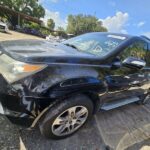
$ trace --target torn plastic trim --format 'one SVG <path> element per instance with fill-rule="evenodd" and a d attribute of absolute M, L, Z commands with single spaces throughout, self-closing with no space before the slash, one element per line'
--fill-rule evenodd
<path fill-rule="evenodd" d="M 40 113 L 35 119 L 32 124 L 28 129 L 31 129 L 35 127 L 40 120 L 43 115 L 45 115 L 45 113 L 57 103 L 61 100 L 59 99 L 57 99 L 54 103 L 50 104 L 50 105 L 40 112 Z"/>
<path fill-rule="evenodd" d="M 28 128 L 29 130 L 34 128 L 40 120 L 45 114 L 48 110 L 52 108 L 53 106 L 61 101 L 66 98 L 66 97 L 65 97 L 58 99 L 54 101 L 55 102 L 51 104 L 40 112 L 40 113 L 35 119 L 30 127 Z M 96 95 L 98 96 L 102 96 L 104 94 L 108 93 L 106 92 L 105 92 L 101 95 L 99 94 Z M 70 93 L 67 97 L 69 96 L 74 95 L 72 94 L 77 94 L 75 93 Z M 80 93 L 78 92 L 77 92 L 78 94 Z M 93 98 L 93 100 L 94 100 L 94 99 Z M 95 115 L 95 112 L 94 113 Z"/>
<path fill-rule="evenodd" d="M 32 124 L 28 129 L 30 129 L 34 128 L 43 115 L 49 110 L 49 107 L 46 107 L 35 119 Z"/>

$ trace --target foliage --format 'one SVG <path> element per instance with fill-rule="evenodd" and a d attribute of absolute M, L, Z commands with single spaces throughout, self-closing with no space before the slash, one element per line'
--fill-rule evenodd
<path fill-rule="evenodd" d="M 63 27 L 60 26 L 56 29 L 59 31 L 65 31 Z"/>
<path fill-rule="evenodd" d="M 45 13 L 45 11 L 43 7 L 39 4 L 37 0 L 0 0 L 0 5 L 5 6 L 13 10 L 24 13 L 25 14 L 30 15 L 30 16 L 39 18 L 44 17 Z M 17 23 L 17 16 L 1 12 L 0 11 L 0 16 L 4 17 L 5 16 L 12 25 L 15 26 Z"/>
<path fill-rule="evenodd" d="M 71 34 L 78 35 L 89 32 L 106 32 L 107 30 L 106 28 L 102 26 L 102 22 L 98 20 L 99 19 L 94 16 L 86 15 L 79 14 L 81 15 L 74 15 L 76 16 L 70 15 L 68 17 L 68 21 L 67 32 Z"/>
<path fill-rule="evenodd" d="M 31 29 L 34 29 L 38 31 L 44 35 L 48 35 L 51 34 L 51 33 L 48 28 L 44 27 L 41 27 L 39 24 L 31 22 L 32 23 L 28 23 L 24 24 L 24 27 Z"/>
<path fill-rule="evenodd" d="M 44 27 L 41 27 L 39 31 L 44 35 L 46 35 L 47 36 L 51 34 L 51 33 L 48 28 Z"/>
<path fill-rule="evenodd" d="M 67 39 L 68 37 L 67 33 L 64 31 L 57 31 L 57 36 L 59 36 L 63 38 Z"/>
<path fill-rule="evenodd" d="M 36 23 L 30 22 L 32 23 L 25 24 L 24 27 L 28 27 L 27 28 L 39 30 L 40 29 L 40 25 Z"/>
<path fill-rule="evenodd" d="M 57 35 L 55 36 L 59 36 L 66 39 L 68 38 L 68 36 L 64 28 L 60 26 L 57 28 Z"/>
<path fill-rule="evenodd" d="M 55 23 L 53 19 L 48 19 L 47 21 L 47 25 L 50 31 L 53 31 L 55 27 Z"/>

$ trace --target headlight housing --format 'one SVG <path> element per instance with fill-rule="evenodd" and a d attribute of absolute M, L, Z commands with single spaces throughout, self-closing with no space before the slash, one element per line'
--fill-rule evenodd
<path fill-rule="evenodd" d="M 1 54 L 3 55 L 0 55 L 0 74 L 2 74 L 5 79 L 10 83 L 12 83 L 21 79 L 35 73 L 40 71 L 46 67 L 47 67 L 46 65 L 32 64 L 28 64 L 23 62 L 17 61 L 10 57 L 5 54 Z"/>

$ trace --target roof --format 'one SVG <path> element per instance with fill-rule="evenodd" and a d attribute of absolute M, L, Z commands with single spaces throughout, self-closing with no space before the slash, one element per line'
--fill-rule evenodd
<path fill-rule="evenodd" d="M 150 38 L 149 38 L 146 36 L 142 35 L 141 37 L 149 41 L 150 43 Z"/>

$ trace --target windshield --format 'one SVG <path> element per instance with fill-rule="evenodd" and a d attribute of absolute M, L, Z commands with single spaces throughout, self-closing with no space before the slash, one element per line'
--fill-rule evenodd
<path fill-rule="evenodd" d="M 119 35 L 111 34 L 94 33 L 90 34 L 86 34 L 72 38 L 62 43 L 69 46 L 70 44 L 73 48 L 73 46 L 77 49 L 82 52 L 89 53 L 98 56 L 105 56 L 109 53 L 111 52 L 117 47 L 124 41 L 128 38 L 127 37 Z"/>

